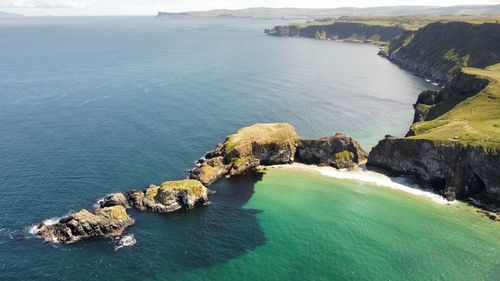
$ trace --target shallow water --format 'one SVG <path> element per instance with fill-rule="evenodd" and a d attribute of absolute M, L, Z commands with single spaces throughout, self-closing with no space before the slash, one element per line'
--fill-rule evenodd
<path fill-rule="evenodd" d="M 0 280 L 87 280 L 91 279 L 232 280 L 239 278 L 255 280 L 312 279 L 316 280 L 349 279 L 415 279 L 418 273 L 428 279 L 487 280 L 497 276 L 498 258 L 498 228 L 463 205 L 441 206 L 427 199 L 350 180 L 340 180 L 298 171 L 271 171 L 261 179 L 241 177 L 218 183 L 209 206 L 188 212 L 160 215 L 130 211 L 137 223 L 125 233 L 133 234 L 137 244 L 115 250 L 116 240 L 92 240 L 70 245 L 44 243 L 29 233 L 29 227 L 47 218 L 58 217 L 81 208 L 91 208 L 97 199 L 110 192 L 127 190 L 170 179 L 182 178 L 194 161 L 226 136 L 241 127 L 258 122 L 289 121 L 305 137 L 319 137 L 341 131 L 359 139 L 367 150 L 386 134 L 403 135 L 412 119 L 412 104 L 419 92 L 432 86 L 375 55 L 378 49 L 374 46 L 290 38 L 272 38 L 263 35 L 263 29 L 284 22 L 220 19 L 188 21 L 117 17 L 113 18 L 29 18 L 0 20 L 0 121 L 0 205 Z"/>

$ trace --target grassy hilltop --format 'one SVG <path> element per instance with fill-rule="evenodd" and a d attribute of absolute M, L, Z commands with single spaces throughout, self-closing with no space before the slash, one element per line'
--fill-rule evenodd
<path fill-rule="evenodd" d="M 408 138 L 415 139 L 428 139 L 450 144 L 459 143 L 469 145 L 480 145 L 488 149 L 492 149 L 499 150 L 500 146 L 500 63 L 483 69 L 477 68 L 463 68 L 464 73 L 475 75 L 489 81 L 489 85 L 477 94 L 464 100 L 436 119 L 432 120 L 415 123 L 412 128 L 416 135 Z"/>

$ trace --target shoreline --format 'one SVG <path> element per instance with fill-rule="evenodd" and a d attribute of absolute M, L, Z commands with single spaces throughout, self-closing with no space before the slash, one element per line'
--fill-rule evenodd
<path fill-rule="evenodd" d="M 458 203 L 458 200 L 449 201 L 442 196 L 431 191 L 422 189 L 420 185 L 416 184 L 405 183 L 406 177 L 390 177 L 384 174 L 369 170 L 367 170 L 363 167 L 358 166 L 358 168 L 354 170 L 340 169 L 336 169 L 332 167 L 324 166 L 309 165 L 297 163 L 281 165 L 263 166 L 263 168 L 268 169 L 282 168 L 293 169 L 298 169 L 304 171 L 311 171 L 316 172 L 323 176 L 339 179 L 353 180 L 358 182 L 367 183 L 392 189 L 397 190 L 414 195 L 427 198 L 440 205 L 454 205 Z"/>

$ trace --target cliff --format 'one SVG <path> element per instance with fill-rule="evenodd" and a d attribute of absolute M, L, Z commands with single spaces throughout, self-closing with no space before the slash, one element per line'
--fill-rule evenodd
<path fill-rule="evenodd" d="M 282 123 L 275 123 L 271 124 L 256 124 L 252 126 L 240 129 L 237 133 L 228 137 L 215 148 L 198 161 L 196 166 L 189 172 L 189 177 L 198 180 L 208 186 L 223 177 L 253 172 L 260 165 L 288 164 L 295 161 L 310 164 L 330 165 L 337 168 L 351 168 L 366 159 L 366 154 L 355 140 L 342 134 L 336 134 L 335 136 L 318 139 L 301 139 L 290 124 Z"/>
<path fill-rule="evenodd" d="M 444 83 L 451 81 L 456 74 L 459 73 L 462 67 L 472 67 L 483 68 L 500 62 L 500 24 L 491 23 L 475 24 L 463 22 L 435 22 L 427 25 L 415 31 L 408 31 L 394 38 L 391 42 L 385 54 L 390 60 L 404 69 L 408 70 L 415 73 L 420 76 Z"/>
<path fill-rule="evenodd" d="M 440 92 L 425 92 L 420 95 L 416 107 L 415 121 L 406 138 L 397 138 L 387 137 L 379 142 L 370 152 L 367 166 L 382 168 L 392 173 L 402 175 L 413 175 L 429 186 L 434 187 L 450 200 L 455 199 L 481 198 L 480 208 L 489 202 L 488 210 L 500 213 L 500 150 L 500 63 L 483 69 L 465 68 Z"/>
<path fill-rule="evenodd" d="M 403 28 L 396 26 L 387 26 L 348 22 L 335 22 L 330 24 L 317 24 L 319 25 L 310 24 L 301 26 L 297 25 L 281 26 L 277 26 L 271 29 L 266 29 L 265 34 L 273 36 L 296 36 L 327 40 L 334 40 L 357 41 L 377 43 L 378 42 L 387 42 L 400 35 L 405 31 Z"/>
<path fill-rule="evenodd" d="M 383 168 L 397 175 L 412 175 L 450 200 L 461 199 L 466 199 L 470 196 L 483 193 L 500 196 L 500 153 L 484 147 L 467 145 L 463 143 L 448 144 L 426 139 L 411 139 L 387 137 L 379 142 L 369 153 L 368 165 Z"/>

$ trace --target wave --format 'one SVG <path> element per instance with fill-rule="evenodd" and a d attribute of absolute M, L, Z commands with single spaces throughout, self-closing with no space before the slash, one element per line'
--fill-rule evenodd
<path fill-rule="evenodd" d="M 133 234 L 129 234 L 122 237 L 118 240 L 118 245 L 115 246 L 115 251 L 123 247 L 129 247 L 133 246 L 136 242 L 136 239 L 135 239 Z"/>
<path fill-rule="evenodd" d="M 420 186 L 409 183 L 408 180 L 403 177 L 390 177 L 386 175 L 372 171 L 364 170 L 366 169 L 358 170 L 354 170 L 336 169 L 332 167 L 323 167 L 312 165 L 308 165 L 296 163 L 289 165 L 280 165 L 270 166 L 273 167 L 296 168 L 306 170 L 317 171 L 322 175 L 339 179 L 345 179 L 359 181 L 381 186 L 383 186 L 402 191 L 415 195 L 426 197 L 437 203 L 447 205 L 454 204 L 458 201 L 448 201 L 443 197 L 430 191 L 428 191 L 418 188 Z"/>
<path fill-rule="evenodd" d="M 36 224 L 29 226 L 27 230 L 29 234 L 36 235 L 40 229 L 39 226 L 41 224 Z M 52 217 L 54 218 L 50 218 L 43 221 L 42 223 L 46 225 L 53 225 L 57 223 L 58 223 L 61 218 L 62 217 Z"/>

